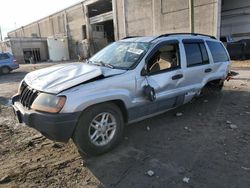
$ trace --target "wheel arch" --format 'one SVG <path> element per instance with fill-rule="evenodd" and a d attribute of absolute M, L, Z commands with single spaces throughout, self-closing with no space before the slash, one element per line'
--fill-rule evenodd
<path fill-rule="evenodd" d="M 124 121 L 124 123 L 127 123 L 128 121 L 128 112 L 124 101 L 120 99 L 113 99 L 115 100 L 110 100 L 97 103 L 89 105 L 89 106 L 82 110 L 82 113 L 88 109 L 101 104 L 107 103 L 111 103 L 117 106 L 120 110 L 122 114 Z"/>

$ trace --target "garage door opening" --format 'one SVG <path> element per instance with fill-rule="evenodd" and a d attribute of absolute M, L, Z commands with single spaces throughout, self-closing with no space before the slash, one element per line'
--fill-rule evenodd
<path fill-rule="evenodd" d="M 100 50 L 106 46 L 110 43 L 114 42 L 114 31 L 113 20 L 108 20 L 110 21 L 107 21 L 95 24 L 92 25 L 93 33 L 94 47 L 94 51 L 96 52 Z"/>
<path fill-rule="evenodd" d="M 236 0 L 238 1 L 232 0 L 222 0 L 221 9 L 221 31 L 220 35 L 221 39 L 224 42 L 237 41 L 241 39 L 243 39 L 250 38 L 250 29 L 249 31 L 250 25 L 250 18 L 249 20 L 250 14 L 250 1 L 242 0 Z"/>
<path fill-rule="evenodd" d="M 36 49 L 24 49 L 23 52 L 24 59 L 25 63 L 32 63 L 41 62 L 41 60 L 40 49 L 38 48 L 34 48 Z"/>

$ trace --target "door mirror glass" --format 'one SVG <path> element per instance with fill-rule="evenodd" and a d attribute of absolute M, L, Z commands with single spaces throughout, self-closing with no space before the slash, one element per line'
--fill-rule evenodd
<path fill-rule="evenodd" d="M 148 71 L 146 66 L 142 69 L 141 74 L 143 76 L 147 76 L 148 75 Z"/>
<path fill-rule="evenodd" d="M 144 87 L 144 91 L 145 95 L 149 101 L 150 100 L 152 102 L 156 100 L 156 94 L 154 88 L 149 85 L 148 85 Z"/>

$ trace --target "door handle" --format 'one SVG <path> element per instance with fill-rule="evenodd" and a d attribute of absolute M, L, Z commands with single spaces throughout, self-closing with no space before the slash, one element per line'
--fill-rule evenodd
<path fill-rule="evenodd" d="M 174 76 L 172 76 L 172 80 L 175 80 L 183 78 L 183 74 L 178 74 Z"/>
<path fill-rule="evenodd" d="M 211 72 L 213 70 L 211 68 L 207 68 L 207 70 L 206 68 L 204 72 L 207 73 Z"/>

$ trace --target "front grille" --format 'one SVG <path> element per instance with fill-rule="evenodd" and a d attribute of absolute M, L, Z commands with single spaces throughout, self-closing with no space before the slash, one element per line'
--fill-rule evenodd
<path fill-rule="evenodd" d="M 20 101 L 23 106 L 29 108 L 30 108 L 32 104 L 38 95 L 38 91 L 35 91 L 37 90 L 31 88 L 24 82 L 22 83 L 21 92 Z"/>

